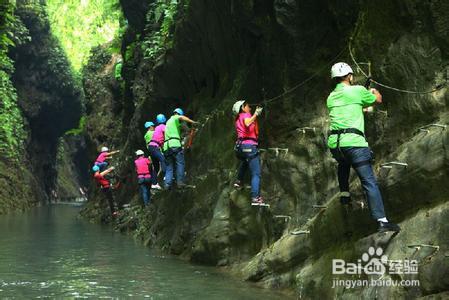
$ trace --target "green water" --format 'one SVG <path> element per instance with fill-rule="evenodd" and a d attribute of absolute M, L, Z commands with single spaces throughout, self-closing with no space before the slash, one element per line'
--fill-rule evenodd
<path fill-rule="evenodd" d="M 23 299 L 48 297 L 53 298 L 126 298 L 130 297 L 156 299 L 285 299 L 285 296 L 259 288 L 251 284 L 240 281 L 220 273 L 213 268 L 192 265 L 173 257 L 161 255 L 145 247 L 128 236 L 113 231 L 110 227 L 91 224 L 77 217 L 79 208 L 68 205 L 55 205 L 35 209 L 26 213 L 19 213 L 0 216 L 0 298 L 16 298 Z"/>

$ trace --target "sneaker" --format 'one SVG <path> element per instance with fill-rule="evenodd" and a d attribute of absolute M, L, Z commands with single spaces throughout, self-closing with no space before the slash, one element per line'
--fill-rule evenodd
<path fill-rule="evenodd" d="M 243 185 L 241 181 L 240 180 L 236 180 L 233 185 L 235 189 L 236 188 L 238 189 L 243 188 Z"/>
<path fill-rule="evenodd" d="M 392 231 L 393 232 L 398 232 L 401 230 L 399 226 L 396 224 L 389 222 L 383 222 L 379 221 L 378 224 L 378 232 L 380 233 Z"/>
<path fill-rule="evenodd" d="M 162 190 L 162 187 L 158 184 L 153 184 L 152 186 L 151 184 L 151 189 Z"/>
<path fill-rule="evenodd" d="M 264 204 L 264 201 L 262 197 L 260 196 L 259 196 L 255 198 L 252 198 L 252 204 L 257 204 L 261 205 L 259 204 Z"/>
<path fill-rule="evenodd" d="M 177 183 L 177 187 L 178 189 L 182 189 L 187 187 L 187 184 L 183 183 Z"/>

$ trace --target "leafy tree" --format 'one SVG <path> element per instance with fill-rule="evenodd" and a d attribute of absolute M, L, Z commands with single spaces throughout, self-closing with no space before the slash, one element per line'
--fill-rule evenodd
<path fill-rule="evenodd" d="M 48 11 L 52 31 L 61 43 L 76 72 L 78 72 L 87 61 L 91 49 L 96 46 L 113 40 L 118 37 L 119 25 L 122 16 L 118 0 L 47 0 L 47 13 Z"/>

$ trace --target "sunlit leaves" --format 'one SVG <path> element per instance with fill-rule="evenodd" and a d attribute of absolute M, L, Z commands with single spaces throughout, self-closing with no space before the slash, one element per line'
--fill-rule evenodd
<path fill-rule="evenodd" d="M 75 70 L 78 72 L 87 61 L 91 48 L 112 40 L 116 37 L 119 29 L 119 21 L 121 17 L 121 12 L 119 7 L 118 0 L 47 0 L 47 10 L 49 15 L 52 31 L 60 41 L 65 51 Z"/>

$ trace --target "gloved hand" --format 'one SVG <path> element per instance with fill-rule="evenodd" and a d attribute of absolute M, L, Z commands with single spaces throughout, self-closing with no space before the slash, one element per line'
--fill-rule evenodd
<path fill-rule="evenodd" d="M 108 169 L 112 170 L 115 170 L 115 167 L 112 166 Z"/>
<path fill-rule="evenodd" d="M 370 107 L 367 107 L 362 110 L 366 113 L 371 113 L 375 110 L 374 109 L 371 105 Z"/>
<path fill-rule="evenodd" d="M 257 107 L 255 113 L 256 116 L 262 115 L 261 114 L 263 110 L 263 108 L 261 107 Z"/>

